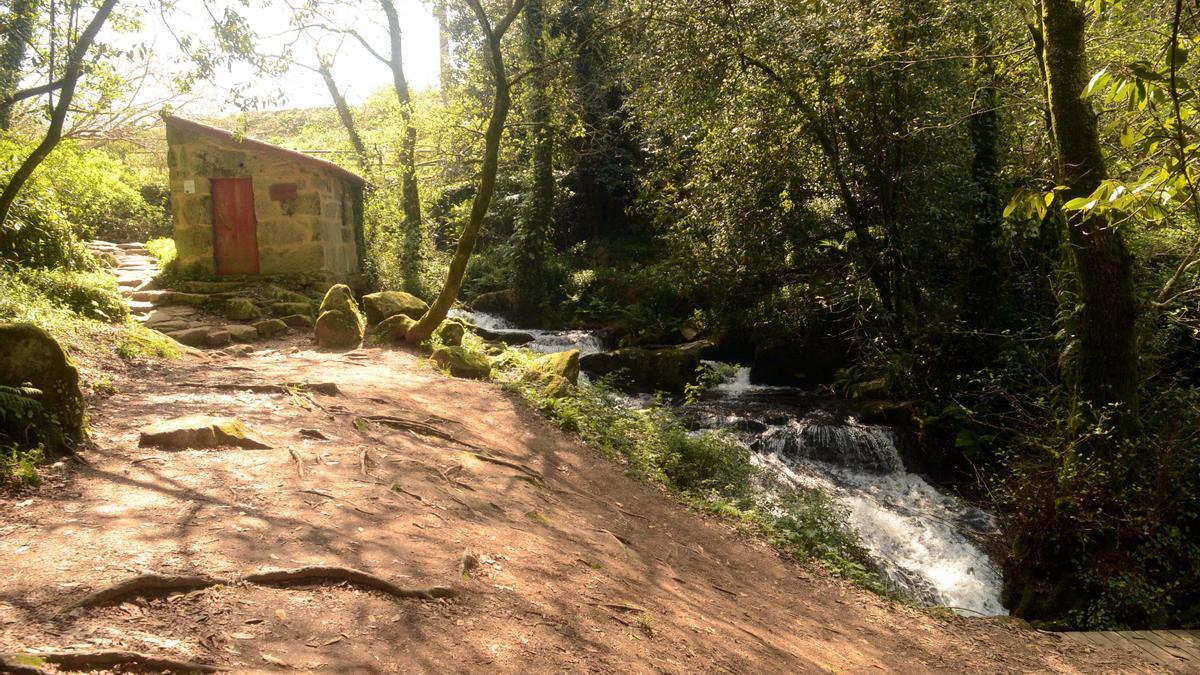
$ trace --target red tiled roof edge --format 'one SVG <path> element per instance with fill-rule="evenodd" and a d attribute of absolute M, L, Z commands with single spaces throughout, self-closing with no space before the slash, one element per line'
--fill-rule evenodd
<path fill-rule="evenodd" d="M 239 138 L 233 132 L 174 115 L 164 115 L 164 120 L 167 126 L 195 132 L 243 145 L 249 148 L 282 156 L 330 171 L 360 186 L 365 186 L 366 182 L 364 178 L 332 162 L 299 152 L 271 144 L 261 140 L 245 136 Z"/>

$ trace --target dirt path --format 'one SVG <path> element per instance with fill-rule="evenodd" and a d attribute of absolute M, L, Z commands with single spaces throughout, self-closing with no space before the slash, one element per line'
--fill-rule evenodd
<path fill-rule="evenodd" d="M 813 566 L 793 564 L 720 524 L 706 520 L 545 423 L 491 384 L 445 378 L 414 352 L 375 349 L 333 354 L 311 350 L 306 336 L 294 336 L 241 358 L 218 353 L 132 368 L 113 377 L 116 393 L 90 407 L 92 448 L 51 470 L 51 480 L 36 493 L 0 501 L 0 655 L 50 650 L 126 650 L 219 666 L 238 672 L 736 672 L 1155 672 L 1161 670 L 1121 651 L 1084 648 L 998 620 L 943 619 L 860 592 Z M 140 574 L 207 575 L 229 580 L 263 568 L 295 568 L 312 565 L 352 566 L 405 587 L 452 586 L 457 599 L 399 599 L 351 583 L 280 587 L 235 582 L 195 591 L 71 609 L 86 594 Z M 270 449 L 159 450 L 139 448 L 139 431 L 158 420 L 189 414 L 240 417 Z M 232 389 L 227 386 L 289 382 L 336 383 L 338 395 Z M 412 421 L 417 432 L 363 420 L 376 415 Z"/>

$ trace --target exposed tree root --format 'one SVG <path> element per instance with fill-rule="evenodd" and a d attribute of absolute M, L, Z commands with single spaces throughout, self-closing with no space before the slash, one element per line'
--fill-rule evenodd
<path fill-rule="evenodd" d="M 315 566 L 289 570 L 273 570 L 255 573 L 242 577 L 243 581 L 260 585 L 278 586 L 319 582 L 337 582 L 342 581 L 375 589 L 400 598 L 415 598 L 431 600 L 437 598 L 450 598 L 457 597 L 459 591 L 446 587 L 433 587 L 421 589 L 413 589 L 403 588 L 381 578 L 358 570 L 339 567 Z"/>
<path fill-rule="evenodd" d="M 205 576 L 180 576 L 148 574 L 123 581 L 91 594 L 76 602 L 72 607 L 92 607 L 130 596 L 137 596 L 141 597 L 176 592 L 185 592 L 203 589 L 228 582 Z"/>
<path fill-rule="evenodd" d="M 302 479 L 305 477 L 303 461 L 293 448 L 288 448 L 289 453 L 296 464 L 297 472 L 299 478 Z"/>
<path fill-rule="evenodd" d="M 500 458 L 490 454 L 482 453 L 468 452 L 468 454 L 482 461 L 514 469 L 521 472 L 540 485 L 544 485 L 544 479 L 541 473 L 525 465 Z"/>
<path fill-rule="evenodd" d="M 138 672 L 203 673 L 224 672 L 224 668 L 210 665 L 176 660 L 158 656 L 126 651 L 97 651 L 95 652 L 50 652 L 25 655 L 21 660 L 26 660 L 53 664 L 61 669 L 67 670 L 88 671 L 120 667 L 122 672 Z M 18 665 L 10 670 L 8 662 L 0 661 L 0 665 L 4 668 L 3 672 L 30 673 L 44 673 L 48 672 L 38 668 Z"/>
<path fill-rule="evenodd" d="M 460 439 L 425 422 L 390 416 L 365 416 L 358 418 L 366 422 L 384 425 L 396 429 L 412 431 L 416 433 L 441 439 L 472 449 L 486 452 L 485 448 Z"/>

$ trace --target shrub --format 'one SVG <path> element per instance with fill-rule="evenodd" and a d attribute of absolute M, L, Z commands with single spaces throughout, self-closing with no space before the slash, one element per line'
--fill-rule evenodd
<path fill-rule="evenodd" d="M 112 323 L 124 321 L 129 315 L 128 307 L 121 296 L 114 279 L 105 272 L 75 272 L 59 270 L 26 268 L 18 271 L 17 276 L 24 283 L 39 292 L 53 303 L 82 316 Z"/>

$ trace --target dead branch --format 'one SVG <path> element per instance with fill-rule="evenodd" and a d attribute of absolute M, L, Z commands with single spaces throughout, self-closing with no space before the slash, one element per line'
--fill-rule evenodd
<path fill-rule="evenodd" d="M 452 588 L 438 586 L 420 589 L 403 588 L 381 578 L 362 571 L 340 567 L 313 566 L 290 570 L 272 570 L 254 573 L 243 577 L 243 581 L 259 585 L 280 586 L 299 584 L 325 582 L 346 582 L 374 589 L 401 598 L 414 598 L 430 600 L 437 598 L 453 598 L 458 596 L 458 591 Z"/>
<path fill-rule="evenodd" d="M 175 592 L 184 592 L 197 590 L 228 583 L 219 579 L 203 576 L 182 576 L 147 574 L 123 581 L 91 594 L 76 602 L 72 607 L 92 607 L 130 596 L 140 597 Z"/>
<path fill-rule="evenodd" d="M 299 479 L 304 479 L 305 475 L 304 470 L 304 465 L 303 461 L 295 450 L 289 447 L 288 451 L 294 461 L 295 461 Z"/>

